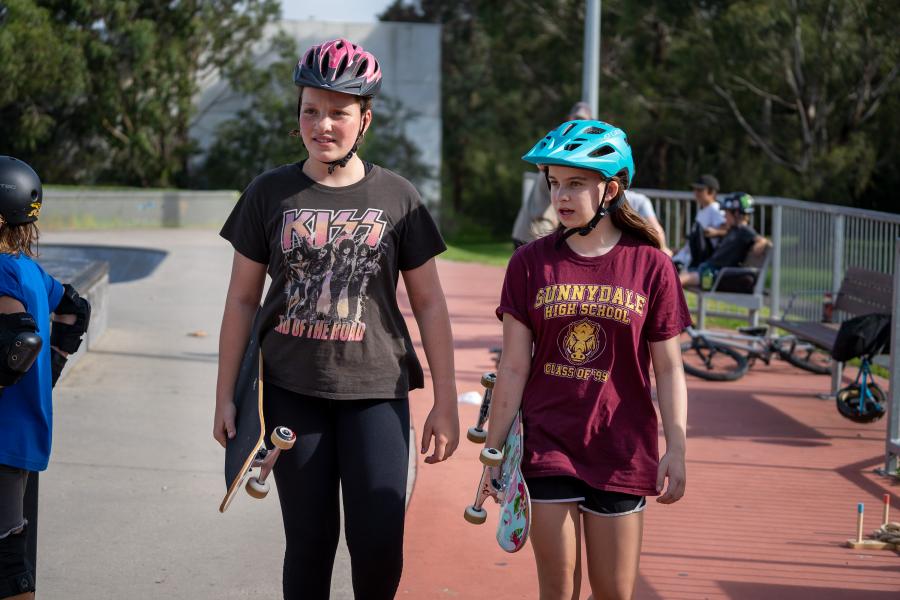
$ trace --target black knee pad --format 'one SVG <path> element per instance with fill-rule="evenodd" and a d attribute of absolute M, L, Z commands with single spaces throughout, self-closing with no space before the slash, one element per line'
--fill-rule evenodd
<path fill-rule="evenodd" d="M 26 558 L 26 549 L 27 535 L 25 530 L 19 533 L 10 535 L 0 540 L 0 599 L 15 596 L 23 593 L 35 591 L 35 583 L 33 570 Z"/>

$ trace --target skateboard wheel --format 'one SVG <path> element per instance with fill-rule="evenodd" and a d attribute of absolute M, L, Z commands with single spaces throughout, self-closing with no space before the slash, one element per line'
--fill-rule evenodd
<path fill-rule="evenodd" d="M 271 435 L 271 442 L 278 448 L 285 450 L 292 448 L 296 439 L 295 433 L 287 427 L 279 426 L 274 429 Z"/>
<path fill-rule="evenodd" d="M 477 508 L 474 506 L 468 506 L 464 513 L 464 518 L 467 522 L 478 525 L 482 524 L 486 521 L 487 511 L 483 508 Z"/>
<path fill-rule="evenodd" d="M 268 482 L 264 481 L 260 483 L 256 477 L 250 477 L 247 482 L 245 488 L 248 494 L 253 497 L 259 499 L 265 498 L 268 493 L 270 488 Z"/>
<path fill-rule="evenodd" d="M 503 452 L 493 448 L 484 448 L 480 454 L 480 461 L 485 465 L 491 467 L 499 467 L 503 461 Z"/>
<path fill-rule="evenodd" d="M 493 388 L 496 380 L 496 373 L 485 373 L 481 379 L 481 385 L 486 388 Z"/>
<path fill-rule="evenodd" d="M 487 436 L 487 432 L 483 429 L 475 427 L 470 427 L 467 432 L 467 439 L 472 442 L 477 443 L 484 443 Z"/>

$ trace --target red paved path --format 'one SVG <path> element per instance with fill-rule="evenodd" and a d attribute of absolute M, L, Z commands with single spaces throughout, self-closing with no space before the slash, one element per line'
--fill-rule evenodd
<path fill-rule="evenodd" d="M 738 383 L 708 383 L 689 377 L 688 484 L 686 497 L 675 506 L 648 504 L 640 575 L 636 599 L 841 599 L 900 600 L 900 556 L 890 551 L 860 552 L 841 547 L 840 542 L 855 535 L 857 502 L 866 502 L 867 531 L 880 525 L 882 495 L 891 493 L 893 521 L 900 521 L 900 486 L 872 473 L 884 460 L 885 422 L 859 426 L 840 417 L 832 404 L 814 395 L 828 390 L 829 377 L 809 375 L 777 360 L 771 366 L 757 365 Z M 479 527 L 464 522 L 462 512 L 471 503 L 481 468 L 477 458 L 480 448 L 464 439 L 451 461 L 427 466 L 420 457 L 407 522 L 405 571 L 397 598 L 517 599 L 538 597 L 531 547 L 511 556 L 500 550 L 493 538 L 497 512 L 491 503 L 487 523 Z M 458 391 L 480 391 L 480 375 L 493 367 L 487 348 L 499 345 L 502 330 L 493 315 L 502 281 L 503 269 L 442 261 L 438 264 L 453 324 Z M 420 432 L 431 403 L 430 383 L 413 394 L 412 411 L 416 431 Z M 476 406 L 460 405 L 461 434 L 478 418 Z M 407 303 L 404 308 L 414 336 L 418 336 Z M 582 599 L 590 593 L 584 583 Z"/>

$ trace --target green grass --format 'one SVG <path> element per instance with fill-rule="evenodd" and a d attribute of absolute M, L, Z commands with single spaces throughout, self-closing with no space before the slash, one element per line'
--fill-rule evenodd
<path fill-rule="evenodd" d="M 476 263 L 494 266 L 506 267 L 513 250 L 512 242 L 475 242 L 459 241 L 453 242 L 447 241 L 448 250 L 439 256 L 443 259 L 458 262 Z"/>

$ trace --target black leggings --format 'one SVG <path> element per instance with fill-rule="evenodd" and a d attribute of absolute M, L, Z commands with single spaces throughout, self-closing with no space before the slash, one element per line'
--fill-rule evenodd
<path fill-rule="evenodd" d="M 351 560 L 354 595 L 357 600 L 389 600 L 394 598 L 401 577 L 406 488 L 409 459 L 409 408 L 407 399 L 383 400 L 331 400 L 300 395 L 266 383 L 265 394 L 265 417 L 269 433 L 276 426 L 288 426 L 298 435 L 294 447 L 279 457 L 274 470 L 286 535 L 286 548 L 283 572 L 284 599 L 325 600 L 329 599 L 332 570 L 340 533 L 339 484 L 343 498 L 346 538 Z"/>

